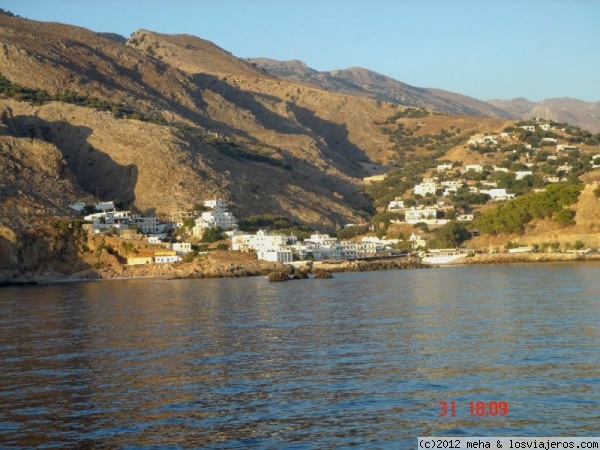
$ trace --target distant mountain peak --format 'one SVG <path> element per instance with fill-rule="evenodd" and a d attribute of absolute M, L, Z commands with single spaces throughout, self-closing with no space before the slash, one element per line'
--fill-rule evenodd
<path fill-rule="evenodd" d="M 412 86 L 371 70 L 357 66 L 329 71 L 318 71 L 307 66 L 298 64 L 294 61 L 281 61 L 265 58 L 250 58 L 249 61 L 266 70 L 273 75 L 285 79 L 290 79 L 310 84 L 325 90 L 346 94 L 362 96 L 407 106 L 430 109 L 436 111 L 452 114 L 467 114 L 506 119 L 514 118 L 500 109 L 482 101 L 469 97 L 440 90 L 423 88 Z"/>

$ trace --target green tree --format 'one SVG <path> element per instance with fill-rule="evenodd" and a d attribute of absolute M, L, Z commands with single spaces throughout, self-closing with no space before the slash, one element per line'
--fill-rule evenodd
<path fill-rule="evenodd" d="M 183 221 L 183 226 L 189 229 L 193 228 L 195 225 L 195 219 L 190 217 L 191 218 L 185 218 Z"/>
<path fill-rule="evenodd" d="M 429 246 L 431 247 L 444 248 L 449 248 L 460 247 L 460 245 L 471 237 L 471 233 L 467 229 L 461 222 L 451 221 L 446 224 L 435 231 L 433 240 Z"/>
<path fill-rule="evenodd" d="M 222 239 L 222 231 L 220 227 L 210 227 L 212 228 L 208 228 L 204 231 L 201 239 L 200 242 L 205 243 L 211 243 L 216 242 Z"/>

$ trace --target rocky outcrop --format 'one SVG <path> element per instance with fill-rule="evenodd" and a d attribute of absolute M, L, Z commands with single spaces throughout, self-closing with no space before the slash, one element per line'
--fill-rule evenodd
<path fill-rule="evenodd" d="M 270 273 L 269 272 L 268 278 L 270 282 L 280 282 L 289 281 L 290 278 L 289 278 L 288 274 L 280 271 L 274 271 Z"/>
<path fill-rule="evenodd" d="M 325 270 L 331 272 L 345 272 L 366 271 L 389 270 L 417 269 L 430 267 L 429 265 L 423 264 L 417 259 L 404 257 L 399 258 L 376 260 L 365 260 L 347 261 L 333 264 L 329 263 L 321 263 L 320 267 Z M 315 274 L 318 269 L 312 269 Z"/>
<path fill-rule="evenodd" d="M 312 270 L 315 276 L 315 279 L 329 279 L 333 278 L 332 274 L 328 271 L 324 269 L 319 268 L 319 269 Z"/>

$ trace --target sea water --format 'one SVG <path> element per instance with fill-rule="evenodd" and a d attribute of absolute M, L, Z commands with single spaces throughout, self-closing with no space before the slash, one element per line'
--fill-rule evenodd
<path fill-rule="evenodd" d="M 140 280 L 87 282 L 0 289 L 0 447 L 21 448 L 415 448 L 418 436 L 600 436 L 600 263 L 545 264 L 532 265 L 461 266 L 435 269 L 336 274 L 334 279 L 269 283 L 266 278 L 195 280 Z"/>

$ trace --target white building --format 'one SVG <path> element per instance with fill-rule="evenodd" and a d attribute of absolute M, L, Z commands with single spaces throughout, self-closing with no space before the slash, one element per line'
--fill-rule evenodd
<path fill-rule="evenodd" d="M 199 237 L 203 234 L 206 229 L 214 227 L 218 227 L 224 230 L 234 230 L 238 228 L 237 220 L 234 215 L 227 210 L 228 206 L 226 202 L 220 199 L 213 200 L 204 201 L 204 206 L 213 209 L 211 211 L 202 212 L 201 216 L 195 220 L 195 225 L 193 228 L 193 235 Z"/>
<path fill-rule="evenodd" d="M 444 171 L 451 170 L 453 166 L 453 164 L 449 163 L 444 163 L 446 164 L 441 164 L 437 165 L 437 171 L 440 172 Z"/>
<path fill-rule="evenodd" d="M 100 202 L 95 205 L 95 209 L 98 211 L 113 211 L 115 210 L 115 206 L 113 201 L 109 201 L 107 202 Z"/>
<path fill-rule="evenodd" d="M 533 173 L 532 171 L 515 171 L 515 179 L 517 180 L 521 180 L 525 178 L 526 176 L 530 176 L 534 174 Z"/>
<path fill-rule="evenodd" d="M 476 172 L 482 172 L 483 170 L 483 166 L 479 164 L 474 164 L 470 165 L 466 165 L 464 166 L 466 171 L 472 170 Z"/>
<path fill-rule="evenodd" d="M 427 183 L 423 182 L 414 186 L 414 194 L 416 195 L 420 195 L 424 197 L 428 194 L 435 195 L 437 190 L 437 185 L 435 182 L 431 182 Z"/>
<path fill-rule="evenodd" d="M 83 202 L 74 202 L 74 203 L 67 204 L 70 208 L 78 212 L 83 212 L 84 208 L 85 210 L 86 204 Z"/>
<path fill-rule="evenodd" d="M 181 256 L 175 255 L 160 255 L 154 257 L 154 262 L 157 263 L 169 263 L 178 262 L 182 260 Z"/>
<path fill-rule="evenodd" d="M 465 184 L 465 180 L 449 180 L 445 181 L 442 181 L 441 184 L 442 187 L 455 188 L 460 188 Z"/>
<path fill-rule="evenodd" d="M 571 152 L 572 151 L 577 151 L 580 149 L 577 147 L 572 145 L 566 144 L 559 144 L 556 146 L 556 150 L 559 151 Z"/>
<path fill-rule="evenodd" d="M 131 226 L 135 225 L 135 226 L 139 227 L 141 234 L 159 234 L 164 232 L 166 228 L 166 224 L 160 224 L 157 217 L 149 217 L 134 215 L 129 216 L 129 225 Z"/>
<path fill-rule="evenodd" d="M 475 135 L 470 138 L 468 142 L 468 145 L 476 146 L 477 145 L 495 145 L 499 142 L 493 136 L 487 135 Z"/>
<path fill-rule="evenodd" d="M 545 137 L 541 139 L 542 142 L 551 143 L 557 144 L 557 139 L 555 138 L 549 137 Z"/>
<path fill-rule="evenodd" d="M 481 190 L 480 193 L 489 195 L 492 200 L 504 201 L 515 197 L 515 194 L 509 194 L 507 193 L 505 188 L 496 188 L 498 189 Z"/>
<path fill-rule="evenodd" d="M 95 213 L 84 217 L 84 220 L 93 222 L 92 230 L 96 233 L 103 232 L 110 229 L 123 230 L 135 227 L 139 228 L 140 232 L 146 235 L 163 233 L 166 228 L 166 224 L 161 224 L 157 217 L 146 217 L 132 214 L 130 211 L 104 211 L 106 212 Z"/>
<path fill-rule="evenodd" d="M 550 183 L 556 183 L 560 182 L 560 177 L 553 175 L 545 175 L 543 178 L 545 182 Z"/>
<path fill-rule="evenodd" d="M 184 254 L 188 253 L 192 251 L 191 244 L 192 243 L 184 242 L 175 242 L 170 244 L 170 249 L 180 254 Z"/>
<path fill-rule="evenodd" d="M 418 208 L 413 207 L 406 210 L 405 213 L 405 221 L 408 223 L 417 223 L 426 220 L 437 219 L 437 209 L 433 208 Z"/>
<path fill-rule="evenodd" d="M 556 169 L 560 172 L 571 172 L 573 168 L 572 166 L 568 165 L 563 165 L 561 166 L 560 166 Z"/>
<path fill-rule="evenodd" d="M 302 260 L 312 255 L 315 260 L 332 259 L 337 259 L 346 260 L 363 258 L 376 255 L 378 251 L 387 249 L 386 245 L 379 242 L 375 242 L 371 240 L 363 240 L 360 242 L 338 242 L 337 238 L 332 238 L 327 235 L 318 234 L 310 236 L 312 237 L 306 240 L 301 244 L 293 245 L 292 248 Z"/>
<path fill-rule="evenodd" d="M 457 188 L 453 187 L 447 187 L 446 189 L 445 187 L 442 193 L 442 196 L 447 197 L 453 194 L 457 194 L 458 190 Z"/>
<path fill-rule="evenodd" d="M 520 126 L 519 128 L 526 130 L 526 131 L 535 132 L 535 126 Z"/>
<path fill-rule="evenodd" d="M 259 230 L 256 234 L 248 234 L 240 232 L 234 232 L 231 237 L 232 243 L 232 250 L 237 251 L 268 251 L 280 249 L 296 243 L 297 239 L 295 235 L 273 234 L 268 233 L 263 230 Z"/>
<path fill-rule="evenodd" d="M 388 203 L 388 211 L 394 211 L 401 210 L 405 208 L 404 203 L 405 202 L 400 199 L 400 197 L 396 197 L 396 199 Z"/>
<path fill-rule="evenodd" d="M 482 180 L 481 185 L 487 187 L 496 188 L 498 184 L 496 181 L 483 181 Z"/>
<path fill-rule="evenodd" d="M 287 263 L 291 263 L 293 260 L 293 255 L 291 249 L 281 249 L 277 250 L 258 250 L 257 255 L 258 259 L 271 262 Z"/>
<path fill-rule="evenodd" d="M 274 262 L 287 263 L 292 262 L 293 253 L 292 255 L 291 245 L 296 244 L 297 240 L 296 236 L 292 235 L 287 236 L 282 234 L 270 234 L 260 229 L 256 234 L 247 234 L 239 232 L 233 232 L 231 237 L 232 241 L 232 250 L 239 251 L 256 251 L 258 259 Z"/>

